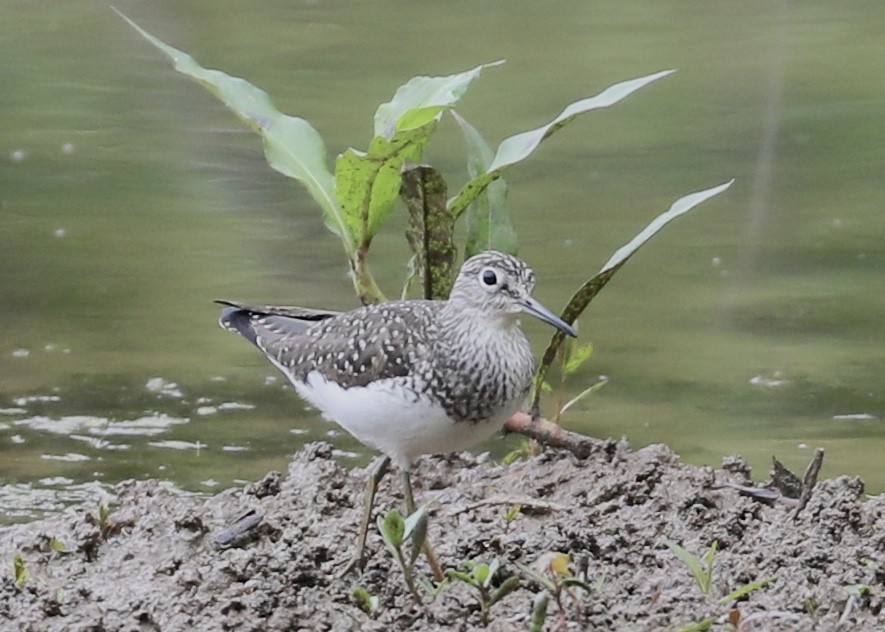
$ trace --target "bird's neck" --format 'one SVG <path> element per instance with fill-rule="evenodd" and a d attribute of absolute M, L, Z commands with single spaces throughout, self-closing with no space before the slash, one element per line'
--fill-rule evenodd
<path fill-rule="evenodd" d="M 517 314 L 496 313 L 492 314 L 475 308 L 460 306 L 456 308 L 451 304 L 447 304 L 441 313 L 441 330 L 451 336 L 453 341 L 458 340 L 463 344 L 486 344 L 490 341 L 497 340 L 503 342 L 516 338 L 524 338 L 519 326 L 520 322 Z"/>

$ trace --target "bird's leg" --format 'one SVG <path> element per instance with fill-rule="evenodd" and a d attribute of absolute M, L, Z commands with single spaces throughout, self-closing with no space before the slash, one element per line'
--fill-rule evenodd
<path fill-rule="evenodd" d="M 338 576 L 342 577 L 357 567 L 362 569 L 364 565 L 364 552 L 374 501 L 378 486 L 388 470 L 391 459 L 387 456 L 381 456 L 376 462 L 370 471 L 364 499 L 364 510 L 359 532 L 356 550 L 350 562 L 340 572 Z"/>
<path fill-rule="evenodd" d="M 436 582 L 440 583 L 445 580 L 445 575 L 427 537 L 425 537 L 422 550 L 427 560 L 433 575 Z M 404 489 L 406 516 L 410 516 L 416 511 L 409 470 L 404 468 L 402 471 L 402 476 Z"/>
<path fill-rule="evenodd" d="M 406 516 L 410 516 L 415 512 L 416 508 L 413 495 L 409 470 L 404 468 L 402 471 L 402 477 L 404 489 Z"/>

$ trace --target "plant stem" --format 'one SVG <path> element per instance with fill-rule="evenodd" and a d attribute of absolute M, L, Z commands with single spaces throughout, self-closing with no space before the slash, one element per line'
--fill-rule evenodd
<path fill-rule="evenodd" d="M 398 552 L 397 559 L 403 571 L 407 587 L 410 593 L 418 605 L 422 605 L 422 601 L 420 595 L 417 590 L 412 575 L 411 569 L 405 562 L 405 560 L 400 552 Z"/>
<path fill-rule="evenodd" d="M 380 303 L 385 301 L 386 299 L 383 293 L 377 285 L 369 269 L 367 258 L 369 243 L 364 240 L 360 245 L 351 262 L 352 278 L 354 286 L 360 300 L 364 305 Z"/>

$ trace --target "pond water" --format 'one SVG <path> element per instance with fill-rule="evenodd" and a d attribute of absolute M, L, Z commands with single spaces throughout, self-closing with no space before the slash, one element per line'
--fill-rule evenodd
<path fill-rule="evenodd" d="M 680 71 L 607 110 L 587 114 L 547 141 L 529 160 L 508 172 L 509 204 L 523 256 L 537 270 L 539 299 L 555 309 L 622 244 L 681 195 L 737 178 L 731 190 L 668 227 L 621 270 L 581 319 L 581 340 L 594 343 L 594 356 L 564 387 L 571 396 L 605 374 L 609 384 L 571 408 L 562 420 L 568 428 L 597 436 L 625 436 L 635 446 L 664 441 L 690 462 L 717 465 L 725 454 L 741 453 L 763 478 L 773 454 L 800 473 L 818 445 L 828 450 L 823 475 L 862 475 L 872 493 L 885 490 L 885 247 L 885 84 L 876 78 L 884 60 L 885 7 L 879 2 L 617 2 L 401 3 L 192 1 L 116 2 L 138 24 L 205 64 L 248 79 L 269 92 L 280 109 L 304 117 L 322 133 L 332 157 L 349 146 L 366 148 L 374 109 L 414 74 L 448 74 L 503 57 L 507 64 L 484 71 L 457 109 L 493 142 L 547 122 L 566 104 L 622 80 L 673 67 Z M 368 462 L 359 444 L 307 411 L 257 350 L 216 327 L 215 297 L 346 309 L 356 305 L 342 253 L 304 189 L 267 168 L 258 139 L 211 95 L 172 69 L 165 59 L 101 2 L 0 3 L 0 325 L 0 520 L 26 519 L 129 477 L 157 477 L 192 491 L 214 491 L 282 467 L 304 441 L 332 440 L 348 464 Z M 407 250 L 400 216 L 373 243 L 373 270 L 390 295 L 402 283 Z M 424 156 L 456 185 L 464 179 L 464 145 L 456 126 L 446 118 Z M 520 443 L 512 437 L 480 447 L 502 455 Z M 539 355 L 550 330 L 526 323 Z"/>

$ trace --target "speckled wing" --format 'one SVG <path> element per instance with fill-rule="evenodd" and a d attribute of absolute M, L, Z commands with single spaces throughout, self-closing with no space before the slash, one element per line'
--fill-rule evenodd
<path fill-rule="evenodd" d="M 292 380 L 303 381 L 310 372 L 315 371 L 344 387 L 363 386 L 381 379 L 406 376 L 417 360 L 426 355 L 427 345 L 414 339 L 410 330 L 402 321 L 385 319 L 385 310 L 381 308 L 365 308 L 344 314 L 307 308 L 246 305 L 227 301 L 217 301 L 225 306 L 219 322 L 222 327 L 241 335 L 257 346 Z M 404 347 L 412 350 L 408 355 L 402 352 Z"/>

